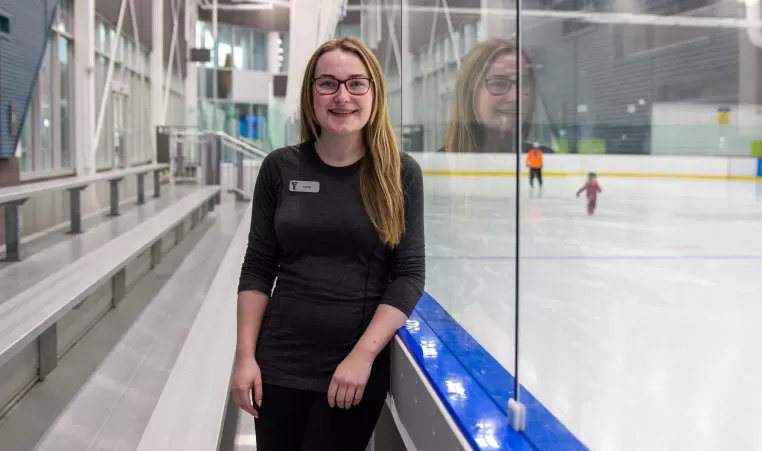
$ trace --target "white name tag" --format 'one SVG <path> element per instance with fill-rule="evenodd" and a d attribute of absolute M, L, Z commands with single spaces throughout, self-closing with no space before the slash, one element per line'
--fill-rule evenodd
<path fill-rule="evenodd" d="M 318 193 L 320 188 L 319 182 L 303 181 L 289 181 L 289 190 L 293 192 L 301 192 Z"/>

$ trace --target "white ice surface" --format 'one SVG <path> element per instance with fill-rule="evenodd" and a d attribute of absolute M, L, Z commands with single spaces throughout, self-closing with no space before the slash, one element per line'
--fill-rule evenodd
<path fill-rule="evenodd" d="M 585 200 L 573 197 L 583 179 L 548 177 L 541 195 L 529 192 L 527 181 L 522 179 L 519 222 L 520 382 L 586 445 L 595 450 L 762 450 L 762 245 L 762 183 L 707 180 L 600 179 L 603 190 L 595 216 L 585 214 Z M 516 217 L 515 178 L 426 176 L 427 290 L 513 375 L 514 338 Z"/>

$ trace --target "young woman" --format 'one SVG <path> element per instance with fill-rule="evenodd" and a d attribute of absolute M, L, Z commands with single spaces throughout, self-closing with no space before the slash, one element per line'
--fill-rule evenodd
<path fill-rule="evenodd" d="M 240 277 L 238 301 L 238 337 L 232 386 L 236 405 L 254 416 L 258 451 L 364 450 L 369 441 L 389 389 L 390 358 L 388 345 L 397 330 L 403 326 L 423 292 L 425 269 L 422 174 L 418 163 L 400 150 L 388 115 L 384 79 L 379 63 L 371 51 L 356 38 L 342 38 L 324 43 L 311 57 L 304 76 L 301 98 L 301 144 L 276 150 L 264 160 L 256 183 L 248 246 Z"/>

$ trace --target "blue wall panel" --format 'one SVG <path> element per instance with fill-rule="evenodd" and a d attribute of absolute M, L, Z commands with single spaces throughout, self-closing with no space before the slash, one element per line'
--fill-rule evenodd
<path fill-rule="evenodd" d="M 0 37 L 0 159 L 12 158 L 19 138 L 39 69 L 49 39 L 51 26 L 58 0 L 0 0 L 0 15 L 8 18 L 9 33 Z M 10 116 L 11 106 L 15 106 L 16 118 L 16 134 L 12 137 Z"/>

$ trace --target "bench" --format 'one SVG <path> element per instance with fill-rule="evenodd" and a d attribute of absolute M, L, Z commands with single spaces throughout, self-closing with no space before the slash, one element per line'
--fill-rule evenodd
<path fill-rule="evenodd" d="M 165 256 L 160 265 L 143 278 L 127 295 L 119 307 L 102 316 L 61 360 L 58 367 L 39 387 L 28 394 L 0 422 L 0 448 L 12 450 L 59 450 L 110 449 L 135 450 L 177 358 L 241 220 L 245 206 L 232 202 L 224 202 L 216 208 L 217 214 L 204 221 L 187 234 L 186 240 Z M 59 324 L 59 334 L 63 334 L 64 319 Z M 34 418 L 34 425 L 29 425 L 29 418 Z M 73 423 L 77 432 L 72 434 Z"/>
<path fill-rule="evenodd" d="M 104 181 L 110 181 L 110 215 L 115 216 L 119 215 L 119 182 L 128 176 L 137 175 L 137 203 L 142 205 L 145 201 L 144 178 L 147 173 L 154 172 L 154 197 L 160 197 L 159 173 L 169 168 L 169 164 L 155 164 L 99 173 L 87 176 L 72 177 L 0 188 L 0 203 L 3 207 L 5 220 L 6 261 L 20 261 L 19 249 L 20 245 L 19 228 L 19 206 L 23 205 L 29 198 L 56 191 L 69 191 L 70 205 L 70 233 L 77 234 L 82 232 L 81 193 L 87 187 L 97 182 Z"/>
<path fill-rule="evenodd" d="M 118 217 L 93 225 L 83 233 L 69 238 L 54 241 L 42 240 L 34 245 L 38 250 L 21 261 L 12 264 L 0 265 L 0 304 L 54 273 L 63 267 L 72 263 L 136 227 L 149 218 L 174 204 L 197 189 L 197 187 L 187 187 L 175 186 L 161 197 L 149 202 Z"/>
<path fill-rule="evenodd" d="M 250 204 L 231 242 L 171 372 L 137 448 L 138 451 L 150 451 L 172 449 L 188 451 L 218 450 L 222 439 L 228 439 L 230 434 L 223 433 L 223 427 L 235 427 L 235 422 L 225 415 L 229 411 L 238 413 L 231 405 L 229 398 L 236 340 L 237 287 L 240 268 L 245 253 L 251 212 Z M 193 398 L 189 404 L 189 394 L 203 394 Z"/>
<path fill-rule="evenodd" d="M 219 185 L 199 189 L 127 232 L 48 277 L 0 305 L 0 367 L 36 340 L 38 348 L 38 377 L 41 381 L 54 370 L 58 362 L 57 322 L 67 313 L 73 309 L 104 284 L 110 283 L 112 290 L 112 305 L 116 305 L 126 295 L 126 267 L 129 262 L 150 249 L 151 266 L 155 267 L 161 260 L 162 252 L 161 246 L 162 238 L 168 231 L 175 230 L 177 241 L 182 240 L 184 221 L 191 216 L 195 222 L 200 208 L 214 210 L 215 200 L 221 191 Z"/>

